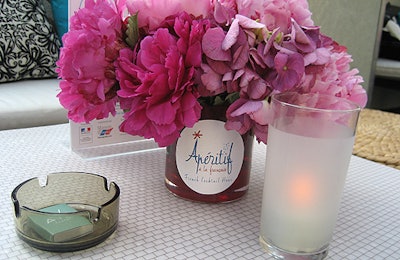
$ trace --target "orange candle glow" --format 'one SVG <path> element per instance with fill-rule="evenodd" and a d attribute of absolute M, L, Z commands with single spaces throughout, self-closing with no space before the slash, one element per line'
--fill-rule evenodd
<path fill-rule="evenodd" d="M 290 181 L 288 189 L 289 194 L 289 199 L 293 204 L 293 206 L 302 208 L 307 207 L 314 204 L 317 196 L 316 187 L 317 187 L 315 179 L 309 174 L 296 174 L 298 175 L 293 175 Z"/>

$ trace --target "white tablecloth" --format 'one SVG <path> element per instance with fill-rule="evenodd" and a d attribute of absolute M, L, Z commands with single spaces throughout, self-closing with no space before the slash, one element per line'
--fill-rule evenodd
<path fill-rule="evenodd" d="M 239 201 L 226 204 L 207 204 L 190 202 L 176 197 L 169 193 L 163 183 L 164 173 L 165 149 L 99 159 L 84 159 L 69 149 L 69 125 L 60 125 L 14 130 L 0 131 L 0 209 L 3 215 L 0 221 L 0 259 L 186 259 L 269 259 L 258 244 L 261 200 L 266 149 L 265 145 L 255 143 L 249 193 Z M 10 195 L 15 186 L 29 178 L 44 176 L 51 172 L 75 171 L 96 173 L 104 176 L 110 181 L 115 181 L 121 188 L 119 225 L 117 231 L 103 243 L 86 250 L 61 254 L 42 251 L 32 248 L 17 237 L 13 221 L 13 212 Z M 330 247 L 328 259 L 400 259 L 400 171 L 395 169 L 353 156 L 350 167 L 334 237 Z"/>

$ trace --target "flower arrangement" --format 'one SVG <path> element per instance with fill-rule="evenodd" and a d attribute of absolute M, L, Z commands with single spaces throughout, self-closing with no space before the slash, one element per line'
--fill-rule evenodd
<path fill-rule="evenodd" d="M 77 11 L 70 19 L 70 31 L 64 35 L 57 71 L 61 79 L 60 85 L 61 91 L 58 95 L 60 102 L 68 111 L 69 119 L 78 122 L 87 122 L 115 115 L 117 101 L 125 112 L 120 130 L 129 134 L 152 138 L 161 146 L 167 146 L 176 141 L 184 127 L 192 127 L 200 118 L 202 106 L 228 102 L 226 129 L 235 130 L 242 134 L 252 130 L 259 141 L 266 142 L 269 118 L 269 97 L 275 93 L 290 91 L 320 93 L 338 96 L 351 100 L 364 107 L 368 98 L 360 83 L 364 82 L 356 69 L 350 69 L 351 57 L 345 48 L 321 33 L 319 27 L 314 25 L 306 0 L 175 0 L 86 0 L 85 7 Z"/>

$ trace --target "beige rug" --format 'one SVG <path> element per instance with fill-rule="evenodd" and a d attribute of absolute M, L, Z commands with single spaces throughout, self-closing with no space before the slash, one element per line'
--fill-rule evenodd
<path fill-rule="evenodd" d="M 396 168 L 400 170 L 400 114 L 391 113 L 378 110 L 368 109 L 363 109 L 361 112 L 358 124 L 353 154 L 358 156 Z"/>

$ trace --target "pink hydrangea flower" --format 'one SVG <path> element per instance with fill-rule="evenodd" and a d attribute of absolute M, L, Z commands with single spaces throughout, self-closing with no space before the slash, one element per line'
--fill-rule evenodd
<path fill-rule="evenodd" d="M 319 32 L 319 28 L 309 24 L 306 11 L 299 21 L 310 26 L 301 25 L 292 18 L 289 25 L 285 25 L 287 30 L 276 30 L 269 32 L 267 26 L 240 15 L 236 15 L 228 32 L 215 28 L 212 34 L 207 32 L 203 40 L 209 40 L 203 49 L 207 59 L 207 65 L 203 65 L 204 71 L 202 78 L 205 87 L 212 92 L 214 84 L 210 84 L 211 79 L 218 79 L 222 86 L 228 93 L 235 92 L 240 92 L 240 99 L 233 103 L 227 112 L 227 119 L 226 128 L 243 133 L 252 129 L 259 141 L 266 141 L 265 133 L 267 133 L 269 108 L 265 104 L 265 100 L 270 94 L 288 91 L 311 92 L 325 93 L 346 98 L 365 106 L 366 94 L 360 84 L 362 79 L 355 70 L 349 71 L 350 57 L 344 49 Z M 241 65 L 237 66 L 232 65 L 234 59 L 246 61 Z M 289 2 L 281 1 L 281 5 L 286 7 Z M 246 58 L 238 59 L 243 53 Z M 277 8 L 277 12 L 286 12 Z M 262 120 L 261 115 L 268 119 Z M 281 17 L 291 17 L 285 14 Z M 242 62 L 235 62 L 236 65 Z"/>
<path fill-rule="evenodd" d="M 304 61 L 303 56 L 296 52 L 294 53 L 286 53 L 278 52 L 274 59 L 275 69 L 269 76 L 272 87 L 277 90 L 281 91 L 285 91 L 290 90 L 297 86 L 302 78 L 305 70 L 304 65 Z"/>
<path fill-rule="evenodd" d="M 219 0 L 214 2 L 214 17 L 219 24 L 230 24 L 234 17 L 238 14 L 254 20 L 258 20 L 262 23 L 266 25 L 268 29 L 272 31 L 277 28 L 284 30 L 290 27 L 291 19 L 293 19 L 302 26 L 311 26 L 313 23 L 309 9 L 307 0 L 283 0 L 279 1 L 265 0 L 245 1 L 228 0 Z"/>
<path fill-rule="evenodd" d="M 325 63 L 321 64 L 320 60 L 316 59 L 315 64 L 311 63 L 300 85 L 299 91 L 306 93 L 321 93 L 346 98 L 356 103 L 362 107 L 365 107 L 367 100 L 367 95 L 365 89 L 360 85 L 363 81 L 362 77 L 358 74 L 358 70 L 354 69 L 350 70 L 351 56 L 347 53 L 345 48 L 332 41 L 330 38 L 325 38 L 325 47 L 321 47 L 324 51 L 330 53 L 329 58 L 323 53 Z"/>
<path fill-rule="evenodd" d="M 267 143 L 268 123 L 273 119 L 272 114 L 269 105 L 268 101 L 264 100 L 261 101 L 249 100 L 242 98 L 240 98 L 228 107 L 227 114 L 227 121 L 225 125 L 226 129 L 231 130 L 235 130 L 241 134 L 244 134 L 249 131 L 252 130 L 257 138 L 257 141 Z"/>
<path fill-rule="evenodd" d="M 296 21 L 299 25 L 304 26 L 312 26 L 313 22 L 311 19 L 311 13 L 308 7 L 308 2 L 305 0 L 283 0 L 279 1 L 263 0 L 263 6 L 260 10 L 259 18 L 261 23 L 265 24 L 268 30 L 272 31 L 277 28 L 284 33 L 288 33 L 288 29 L 291 28 L 292 19 Z"/>

